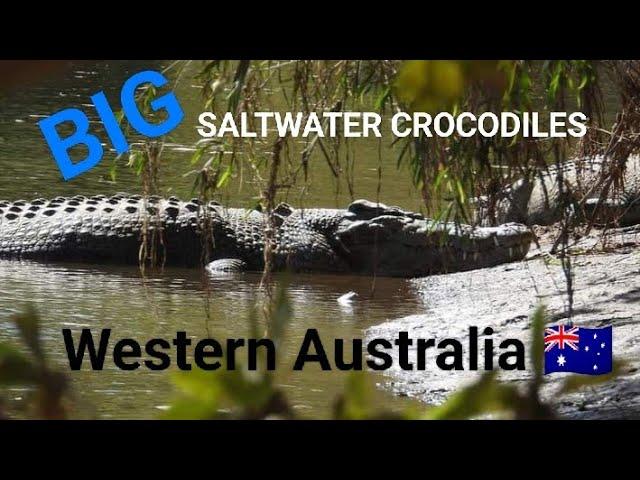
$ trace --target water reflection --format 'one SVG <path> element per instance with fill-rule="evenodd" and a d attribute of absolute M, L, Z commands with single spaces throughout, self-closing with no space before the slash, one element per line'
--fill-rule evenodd
<path fill-rule="evenodd" d="M 16 333 L 5 319 L 29 302 L 34 303 L 44 318 L 43 334 L 54 361 L 67 370 L 61 328 L 112 328 L 114 338 L 132 337 L 142 341 L 155 337 L 173 338 L 177 330 L 185 330 L 195 338 L 209 334 L 222 339 L 249 335 L 248 316 L 253 307 L 260 278 L 252 274 L 205 278 L 212 300 L 211 317 L 207 323 L 204 311 L 205 293 L 201 271 L 171 269 L 142 283 L 137 268 L 100 267 L 81 265 L 47 265 L 25 262 L 3 261 L 0 266 L 0 339 L 15 338 Z M 148 68 L 161 70 L 171 63 L 159 61 L 112 61 L 106 62 L 69 62 L 66 71 L 10 90 L 0 97 L 0 198 L 12 200 L 63 195 L 111 193 L 119 191 L 140 192 L 139 180 L 126 168 L 119 168 L 117 183 L 111 182 L 108 171 L 116 154 L 105 146 L 105 157 L 99 166 L 70 182 L 64 182 L 37 126 L 39 120 L 61 109 L 75 107 L 84 110 L 106 145 L 107 140 L 89 97 L 102 90 L 113 105 L 119 105 L 119 88 L 131 74 Z M 364 327 L 419 310 L 419 300 L 410 293 L 402 280 L 377 280 L 375 294 L 371 296 L 371 279 L 363 278 L 300 275 L 290 279 L 289 291 L 295 313 L 282 349 L 285 366 L 280 383 L 290 394 L 299 410 L 316 416 L 328 414 L 331 400 L 342 386 L 344 375 L 312 368 L 291 376 L 288 362 L 297 351 L 306 328 L 318 328 L 327 339 L 361 337 Z M 109 364 L 103 372 L 82 371 L 73 373 L 75 389 L 103 416 L 148 417 L 168 401 L 171 391 L 166 372 L 121 372 Z M 163 192 L 190 198 L 193 179 L 182 175 L 193 168 L 190 163 L 194 143 L 199 139 L 195 127 L 199 113 L 203 110 L 201 90 L 193 78 L 199 67 L 194 61 L 182 74 L 175 92 L 186 114 L 183 124 L 166 138 L 161 175 Z M 406 174 L 397 173 L 393 151 L 383 148 L 383 158 L 379 159 L 377 140 L 359 141 L 355 165 L 359 173 L 355 185 L 356 196 L 376 196 L 378 180 L 378 163 L 382 161 L 384 184 L 380 195 L 385 201 L 417 210 L 419 203 Z M 291 203 L 303 206 L 343 207 L 350 199 L 347 187 L 336 182 L 322 158 L 311 157 L 309 181 L 292 192 Z M 258 190 L 244 171 L 244 177 L 236 176 L 223 201 L 232 206 L 253 205 Z M 342 308 L 336 299 L 352 290 L 360 294 L 357 302 Z M 285 109 L 284 103 L 274 94 L 274 109 Z M 381 402 L 389 403 L 389 396 L 379 392 Z"/>
<path fill-rule="evenodd" d="M 68 372 L 67 360 L 61 333 L 61 328 L 70 328 L 77 333 L 83 328 L 91 328 L 96 334 L 103 328 L 111 328 L 113 339 L 132 337 L 143 343 L 154 337 L 172 339 L 177 331 L 184 330 L 194 339 L 210 335 L 224 342 L 228 338 L 245 338 L 250 335 L 249 315 L 255 304 L 260 280 L 256 273 L 206 279 L 211 301 L 211 317 L 207 323 L 204 304 L 206 293 L 201 274 L 198 270 L 168 269 L 142 282 L 137 268 L 35 263 L 14 261 L 0 261 L 0 297 L 3 307 L 0 313 L 0 340 L 15 339 L 17 335 L 7 320 L 12 313 L 19 311 L 28 303 L 34 304 L 43 316 L 43 338 L 54 363 Z M 378 279 L 372 294 L 372 278 L 322 275 L 297 275 L 292 277 L 276 276 L 276 282 L 287 281 L 294 314 L 283 344 L 279 348 L 278 379 L 299 409 L 315 417 L 329 415 L 332 401 L 341 389 L 346 376 L 340 372 L 323 372 L 313 365 L 301 372 L 291 372 L 291 367 L 307 328 L 317 328 L 322 338 L 327 340 L 328 353 L 333 356 L 333 338 L 361 338 L 363 329 L 391 318 L 422 311 L 421 301 L 402 279 Z M 143 418 L 153 416 L 157 408 L 168 403 L 172 392 L 167 372 L 134 371 L 124 372 L 117 369 L 108 361 L 103 372 L 84 370 L 71 373 L 78 397 L 86 400 L 100 416 Z M 349 291 L 358 292 L 358 299 L 347 309 L 338 308 L 338 297 Z M 402 401 L 382 392 L 376 392 L 381 406 L 399 406 Z"/>
<path fill-rule="evenodd" d="M 112 182 L 109 174 L 115 155 L 90 100 L 91 95 L 102 89 L 116 111 L 119 104 L 119 90 L 126 79 L 132 74 L 149 68 L 161 71 L 173 63 L 166 61 L 111 61 L 107 62 L 70 62 L 66 73 L 57 75 L 11 90 L 0 97 L 0 199 L 13 200 L 76 194 L 114 193 L 118 191 L 140 192 L 140 181 L 127 167 L 119 168 L 117 183 Z M 93 128 L 97 131 L 105 146 L 105 156 L 99 166 L 69 182 L 63 181 L 37 125 L 39 120 L 59 110 L 71 107 L 80 108 L 88 114 Z M 183 175 L 194 168 L 190 163 L 195 143 L 202 138 L 196 132 L 197 117 L 204 109 L 201 88 L 194 76 L 198 73 L 200 61 L 187 64 L 174 91 L 185 113 L 183 123 L 166 138 L 162 157 L 161 184 L 164 192 L 188 198 L 192 197 L 193 177 Z M 358 139 L 357 151 L 351 153 L 358 174 L 354 181 L 355 197 L 376 197 L 378 185 L 378 166 L 381 165 L 383 181 L 380 193 L 385 202 L 416 210 L 420 208 L 420 198 L 411 185 L 408 173 L 404 171 L 398 172 L 396 166 L 397 154 L 390 147 L 392 140 L 390 136 L 382 140 L 384 148 L 380 149 L 376 138 Z M 319 150 L 309 159 L 309 176 L 307 182 L 302 182 L 281 199 L 296 205 L 310 207 L 344 207 L 351 199 L 345 178 L 336 181 Z M 252 206 L 260 192 L 259 185 L 251 180 L 251 168 L 245 165 L 233 178 L 231 186 L 220 200 L 232 206 Z M 275 89 L 272 101 L 273 109 L 287 110 L 281 90 Z M 304 142 L 299 141 L 297 147 L 304 148 Z M 265 145 L 263 149 L 270 152 L 271 146 Z M 175 69 L 166 73 L 170 79 Z"/>

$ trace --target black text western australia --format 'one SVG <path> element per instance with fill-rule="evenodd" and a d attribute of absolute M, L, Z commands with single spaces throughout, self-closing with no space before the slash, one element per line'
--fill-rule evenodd
<path fill-rule="evenodd" d="M 518 136 L 535 138 L 574 137 L 583 137 L 586 132 L 587 116 L 581 112 L 551 112 L 543 114 L 536 112 L 524 112 L 520 113 L 508 112 L 486 112 L 479 114 L 468 112 L 451 113 L 441 112 L 433 115 L 425 112 L 399 112 L 390 117 L 389 121 L 391 132 L 395 137 L 435 137 L 448 137 L 454 135 L 461 137 L 471 137 L 477 135 L 488 137 L 500 136 L 508 138 Z M 205 138 L 223 137 L 264 138 L 274 135 L 297 137 L 383 137 L 383 116 L 375 112 L 341 112 L 306 113 L 300 112 L 255 112 L 251 115 L 244 111 L 235 117 L 230 111 L 220 117 L 212 112 L 203 112 L 199 117 L 198 133 Z"/>
<path fill-rule="evenodd" d="M 316 329 L 307 329 L 292 366 L 293 371 L 302 370 L 309 365 L 319 366 L 324 370 L 387 370 L 396 364 L 403 370 L 426 370 L 430 364 L 443 370 L 493 370 L 496 364 L 502 370 L 525 370 L 525 345 L 518 339 L 493 340 L 493 329 L 487 327 L 481 332 L 475 327 L 470 327 L 466 340 L 411 338 L 406 331 L 400 331 L 395 339 L 375 338 L 365 341 L 358 339 L 322 338 Z M 276 370 L 276 344 L 268 338 L 254 339 L 228 339 L 222 343 L 212 338 L 205 338 L 195 342 L 182 330 L 172 339 L 153 338 L 143 343 L 131 338 L 111 340 L 111 329 L 103 329 L 96 337 L 90 329 L 83 329 L 76 340 L 70 329 L 63 329 L 63 337 L 70 368 L 79 371 L 84 363 L 94 370 L 102 370 L 106 361 L 112 360 L 115 366 L 122 370 L 136 370 L 140 368 L 160 371 L 174 366 L 181 370 L 190 370 L 194 367 L 206 370 L 233 369 L 243 366 L 251 370 Z"/>

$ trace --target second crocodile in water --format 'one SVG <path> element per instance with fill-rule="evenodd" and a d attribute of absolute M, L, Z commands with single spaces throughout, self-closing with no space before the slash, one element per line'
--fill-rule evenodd
<path fill-rule="evenodd" d="M 0 202 L 0 257 L 57 261 L 138 264 L 142 234 L 146 228 L 157 229 L 162 233 L 162 255 L 168 265 L 195 267 L 203 265 L 204 237 L 210 240 L 208 269 L 261 271 L 264 265 L 265 228 L 268 224 L 268 215 L 254 210 L 229 208 L 213 203 L 202 205 L 195 199 L 187 202 L 174 198 L 151 197 L 146 199 L 136 195 L 118 194 L 111 196 L 80 196 L 28 201 Z M 273 212 L 274 240 L 273 267 L 278 270 L 410 277 L 487 267 L 524 258 L 533 236 L 523 225 L 513 224 L 482 228 L 433 221 L 419 214 L 364 200 L 357 200 L 344 209 L 295 209 L 285 204 L 278 206 Z M 203 236 L 203 225 L 209 224 L 211 235 Z M 205 212 L 211 221 L 202 223 Z"/>

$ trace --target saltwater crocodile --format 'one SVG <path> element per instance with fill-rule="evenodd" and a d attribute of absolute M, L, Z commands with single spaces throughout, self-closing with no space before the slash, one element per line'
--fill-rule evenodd
<path fill-rule="evenodd" d="M 258 271 L 264 267 L 265 226 L 272 225 L 274 234 L 273 265 L 275 270 L 287 269 L 300 272 L 327 272 L 409 277 L 486 267 L 521 259 L 526 255 L 533 235 L 523 226 L 515 224 L 481 228 L 432 221 L 419 214 L 363 200 L 353 202 L 345 209 L 295 209 L 285 204 L 278 205 L 271 217 L 254 210 L 227 208 L 213 202 L 202 206 L 197 199 L 182 201 L 177 198 L 142 197 L 136 195 L 118 194 L 111 196 L 79 196 L 27 201 L 0 202 L 0 257 L 58 261 L 138 264 L 142 232 L 162 231 L 162 255 L 167 265 L 203 266 L 203 237 L 209 239 L 209 270 L 224 269 Z M 209 224 L 211 235 L 202 236 L 203 226 Z"/>
<path fill-rule="evenodd" d="M 611 185 L 605 195 L 601 195 L 607 183 L 606 174 L 613 164 L 599 156 L 571 161 L 561 164 L 564 189 L 576 220 L 595 220 L 595 223 L 614 223 L 620 226 L 628 226 L 640 223 L 640 156 L 630 156 L 627 160 L 621 176 L 621 182 Z M 492 209 L 486 196 L 477 200 L 479 222 L 483 225 L 493 225 L 508 222 L 516 222 L 531 225 L 549 225 L 558 221 L 562 218 L 563 211 L 560 199 L 557 167 L 552 165 L 544 169 L 533 172 L 531 176 L 519 180 L 501 192 Z"/>

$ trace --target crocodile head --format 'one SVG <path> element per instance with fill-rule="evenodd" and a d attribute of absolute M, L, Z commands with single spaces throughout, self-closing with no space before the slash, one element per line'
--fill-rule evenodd
<path fill-rule="evenodd" d="M 350 205 L 335 231 L 333 240 L 353 272 L 389 276 L 411 277 L 488 267 L 522 259 L 528 251 L 533 235 L 525 226 L 513 222 L 496 227 L 474 227 L 452 223 L 435 222 L 418 214 L 364 200 L 357 200 Z"/>

